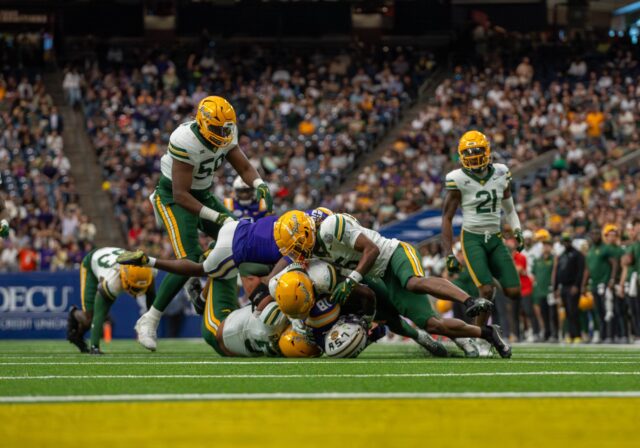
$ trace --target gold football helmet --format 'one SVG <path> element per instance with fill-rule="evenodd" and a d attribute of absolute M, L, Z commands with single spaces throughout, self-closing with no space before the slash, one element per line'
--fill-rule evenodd
<path fill-rule="evenodd" d="M 308 315 L 315 302 L 313 286 L 312 282 L 308 275 L 304 272 L 296 270 L 292 270 L 283 274 L 278 280 L 275 291 L 275 299 L 281 311 L 290 318 L 297 319 L 305 319 Z"/>
<path fill-rule="evenodd" d="M 227 145 L 233 141 L 236 125 L 236 114 L 230 103 L 224 98 L 217 96 L 207 96 L 199 103 L 196 114 L 196 121 L 201 135 L 215 147 L 222 147 Z"/>
<path fill-rule="evenodd" d="M 302 211 L 295 210 L 287 212 L 278 219 L 274 226 L 274 235 L 275 241 L 282 255 L 290 257 L 294 261 L 302 261 L 310 257 L 315 244 L 316 232 L 314 220 Z"/>
<path fill-rule="evenodd" d="M 465 169 L 474 170 L 480 170 L 488 166 L 491 161 L 491 153 L 490 144 L 486 136 L 482 133 L 478 131 L 473 130 L 465 133 L 461 138 L 458 145 L 458 152 L 461 163 Z"/>
<path fill-rule="evenodd" d="M 136 296 L 146 292 L 153 280 L 152 268 L 129 265 L 120 265 L 120 277 L 123 288 L 126 292 L 133 296 Z"/>
<path fill-rule="evenodd" d="M 278 344 L 280 350 L 283 356 L 288 358 L 303 357 L 316 357 L 321 355 L 321 351 L 319 347 L 310 341 L 305 336 L 298 333 L 290 326 L 281 334 Z"/>

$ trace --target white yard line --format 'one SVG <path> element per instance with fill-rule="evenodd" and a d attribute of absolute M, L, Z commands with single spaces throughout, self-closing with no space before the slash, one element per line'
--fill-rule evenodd
<path fill-rule="evenodd" d="M 339 379 L 360 378 L 425 378 L 448 377 L 489 377 L 498 376 L 502 377 L 519 376 L 640 376 L 640 371 L 621 372 L 617 371 L 594 372 L 590 371 L 534 371 L 530 372 L 482 372 L 444 373 L 392 373 L 370 374 L 240 374 L 138 374 L 112 375 L 44 375 L 22 376 L 0 376 L 0 381 L 27 380 L 84 380 L 107 379 L 288 379 L 307 378 L 311 379 L 324 378 L 335 378 Z"/>
<path fill-rule="evenodd" d="M 142 401 L 215 401 L 264 400 L 339 400 L 362 399 L 447 399 L 464 398 L 468 399 L 535 398 L 640 398 L 640 391 L 604 391 L 592 392 L 561 391 L 557 392 L 477 392 L 443 393 L 345 393 L 241 393 L 221 394 L 217 393 L 205 394 L 134 394 L 112 395 L 74 395 L 52 396 L 0 396 L 0 403 L 35 403 L 58 402 L 119 402 Z"/>

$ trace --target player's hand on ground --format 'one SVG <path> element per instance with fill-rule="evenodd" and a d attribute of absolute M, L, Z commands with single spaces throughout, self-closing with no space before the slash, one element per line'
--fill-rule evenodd
<path fill-rule="evenodd" d="M 517 242 L 517 251 L 520 252 L 524 249 L 525 246 L 523 234 L 521 229 L 516 229 L 514 233 L 515 238 Z"/>
<path fill-rule="evenodd" d="M 142 250 L 138 250 L 134 252 L 127 251 L 117 257 L 116 262 L 123 265 L 145 266 L 149 263 L 149 258 Z"/>
<path fill-rule="evenodd" d="M 451 254 L 447 256 L 446 261 L 446 266 L 449 273 L 455 273 L 460 272 L 461 267 L 459 262 L 457 258 L 454 254 Z"/>
<path fill-rule="evenodd" d="M 8 237 L 10 228 L 7 220 L 3 219 L 0 223 L 0 238 L 4 238 Z"/>
<path fill-rule="evenodd" d="M 266 183 L 261 183 L 256 189 L 256 201 L 259 202 L 264 199 L 267 210 L 271 212 L 273 208 L 273 200 L 269 188 Z"/>
<path fill-rule="evenodd" d="M 348 278 L 336 285 L 336 286 L 330 298 L 330 302 L 339 304 L 343 305 L 349 297 L 353 289 L 357 284 L 353 279 Z"/>

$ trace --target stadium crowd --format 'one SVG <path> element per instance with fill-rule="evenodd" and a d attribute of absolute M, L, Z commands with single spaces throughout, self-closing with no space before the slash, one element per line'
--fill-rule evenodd
<path fill-rule="evenodd" d="M 443 174 L 457 167 L 457 140 L 467 129 L 476 128 L 487 134 L 491 142 L 494 160 L 508 165 L 512 170 L 547 151 L 557 150 L 557 154 L 544 176 L 539 176 L 519 192 L 517 203 L 535 194 L 562 186 L 583 175 L 593 176 L 603 164 L 637 148 L 640 141 L 636 124 L 639 118 L 640 89 L 635 84 L 639 68 L 636 60 L 629 51 L 609 49 L 607 53 L 594 53 L 588 58 L 578 58 L 569 63 L 559 61 L 557 71 L 549 69 L 550 61 L 539 57 L 536 65 L 526 56 L 511 66 L 502 63 L 500 58 L 493 58 L 485 68 L 457 66 L 453 74 L 438 85 L 434 96 L 385 151 L 379 161 L 363 169 L 358 176 L 357 184 L 353 191 L 335 197 L 327 206 L 347 210 L 369 226 L 376 228 L 397 219 L 401 219 L 426 206 L 441 207 Z"/>
<path fill-rule="evenodd" d="M 78 195 L 73 181 L 69 174 L 70 162 L 64 154 L 62 132 L 64 124 L 61 116 L 38 76 L 29 77 L 24 71 L 4 71 L 0 78 L 0 179 L 2 186 L 0 194 L 4 198 L 12 230 L 9 238 L 0 240 L 0 270 L 9 271 L 59 270 L 77 266 L 92 245 L 96 230 L 78 206 Z"/>
<path fill-rule="evenodd" d="M 223 92 L 236 110 L 240 135 L 239 144 L 254 165 L 260 169 L 275 195 L 276 210 L 280 212 L 292 207 L 308 208 L 321 202 L 330 187 L 343 180 L 358 157 L 369 150 L 398 118 L 402 108 L 415 98 L 418 86 L 433 68 L 434 61 L 426 55 L 412 55 L 408 52 L 319 54 L 293 54 L 285 56 L 262 49 L 220 57 L 209 52 L 189 55 L 185 63 L 176 63 L 163 53 L 148 58 L 141 66 L 120 64 L 121 54 L 115 51 L 109 53 L 116 56 L 102 68 L 95 62 L 82 74 L 71 68 L 66 72 L 67 96 L 72 104 L 82 95 L 88 131 L 93 139 L 105 177 L 104 188 L 112 192 L 118 218 L 128 235 L 130 245 L 153 245 L 152 250 L 168 251 L 154 225 L 146 198 L 154 188 L 158 177 L 160 160 L 172 129 L 192 116 L 195 105 L 209 92 Z M 221 170 L 214 184 L 219 197 L 228 196 L 232 179 L 230 171 Z"/>

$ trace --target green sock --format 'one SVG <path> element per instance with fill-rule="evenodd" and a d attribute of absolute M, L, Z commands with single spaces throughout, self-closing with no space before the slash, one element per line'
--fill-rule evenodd
<path fill-rule="evenodd" d="M 113 303 L 113 301 L 104 298 L 101 294 L 97 294 L 94 306 L 94 312 L 91 327 L 91 336 L 90 341 L 92 346 L 99 347 L 101 337 L 102 339 L 103 325 L 105 320 Z"/>
<path fill-rule="evenodd" d="M 152 306 L 163 313 L 172 300 L 179 292 L 190 277 L 168 273 L 164 278 L 158 289 L 158 292 Z"/>

